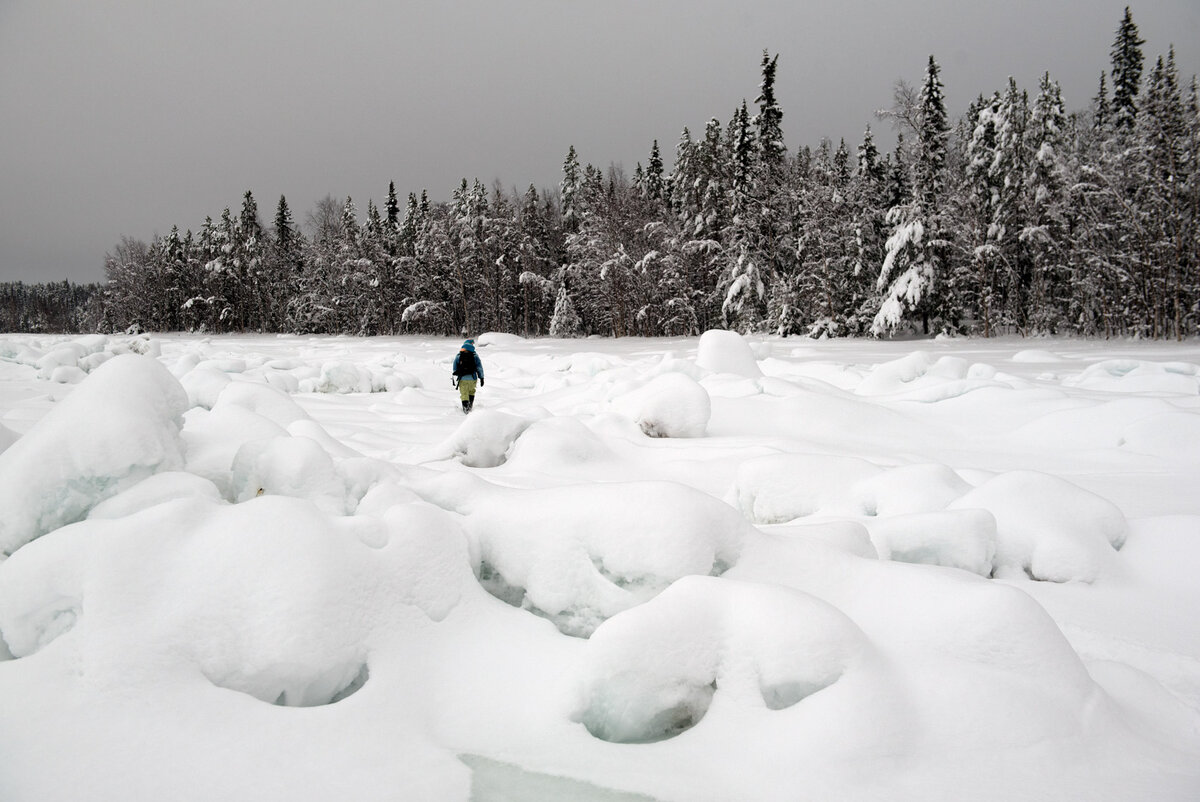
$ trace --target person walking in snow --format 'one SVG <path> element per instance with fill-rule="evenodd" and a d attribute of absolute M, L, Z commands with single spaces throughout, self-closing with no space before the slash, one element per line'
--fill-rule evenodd
<path fill-rule="evenodd" d="M 475 350 L 473 340 L 468 338 L 464 342 L 454 359 L 452 369 L 452 384 L 458 388 L 464 413 L 468 413 L 472 410 L 476 389 L 476 382 L 480 388 L 484 385 L 484 372 L 482 362 Z"/>

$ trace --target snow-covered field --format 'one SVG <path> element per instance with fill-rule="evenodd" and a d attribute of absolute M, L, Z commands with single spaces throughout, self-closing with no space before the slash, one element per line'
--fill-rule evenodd
<path fill-rule="evenodd" d="M 488 382 L 464 418 L 448 376 L 457 341 L 407 338 L 0 336 L 0 801 L 73 800 L 1197 800 L 1200 788 L 1200 344 L 1041 340 L 881 342 L 756 339 L 716 331 L 695 339 L 555 341 L 486 334 L 477 339 Z"/>

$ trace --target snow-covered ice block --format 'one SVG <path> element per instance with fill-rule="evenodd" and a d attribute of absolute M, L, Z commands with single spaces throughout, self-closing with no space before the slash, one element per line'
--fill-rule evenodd
<path fill-rule="evenodd" d="M 851 489 L 854 485 L 880 473 L 882 469 L 868 461 L 854 457 L 814 454 L 780 454 L 746 460 L 738 468 L 730 495 L 732 502 L 751 522 L 763 524 L 781 523 L 818 512 L 854 514 L 872 514 L 862 499 L 856 499 Z"/>
<path fill-rule="evenodd" d="M 50 381 L 61 384 L 77 384 L 83 381 L 87 377 L 87 373 L 80 367 L 73 365 L 63 365 L 53 369 L 48 377 Z"/>
<path fill-rule="evenodd" d="M 522 465 L 532 469 L 553 470 L 555 466 L 574 467 L 611 461 L 616 458 L 614 452 L 594 431 L 574 417 L 553 417 L 535 421 L 512 443 L 506 462 L 513 465 Z"/>
<path fill-rule="evenodd" d="M 651 597 L 681 576 L 719 574 L 735 562 L 744 538 L 754 536 L 754 530 L 728 505 L 685 485 L 666 482 L 639 482 L 557 487 L 531 491 L 492 491 L 470 500 L 467 528 L 478 545 L 480 580 L 496 596 L 550 619 L 565 633 L 586 636 L 604 619 Z"/>
<path fill-rule="evenodd" d="M 226 385 L 233 381 L 226 372 L 216 370 L 212 367 L 195 367 L 178 378 L 179 382 L 187 393 L 187 401 L 194 407 L 201 407 L 208 409 L 214 407 Z"/>
<path fill-rule="evenodd" d="M 273 496 L 233 506 L 198 498 L 177 499 L 121 519 L 83 521 L 35 542 L 0 565 L 0 633 L 18 659 L 37 652 L 72 629 L 84 633 L 68 645 L 94 682 L 132 688 L 177 681 L 190 674 L 270 703 L 303 706 L 331 703 L 357 690 L 368 679 L 371 645 L 380 632 L 444 619 L 467 591 L 478 590 L 470 570 L 466 537 L 445 512 L 422 505 L 390 511 L 381 519 L 328 517 L 306 501 Z M 362 537 L 364 528 L 383 528 L 383 537 Z"/>
<path fill-rule="evenodd" d="M 929 463 L 901 466 L 872 474 L 854 485 L 850 493 L 869 515 L 885 516 L 941 510 L 973 488 L 955 470 L 943 464 Z"/>
<path fill-rule="evenodd" d="M 259 414 L 240 406 L 229 404 L 213 410 L 193 408 L 186 414 L 182 435 L 186 446 L 186 470 L 210 479 L 227 495 L 230 491 L 230 472 L 235 455 L 243 444 L 250 441 L 284 436 L 289 433 L 278 424 Z"/>
<path fill-rule="evenodd" d="M 849 554 L 868 559 L 878 559 L 880 555 L 872 541 L 867 527 L 857 521 L 849 520 L 828 520 L 814 521 L 809 518 L 784 524 L 768 525 L 758 525 L 759 530 L 772 536 L 817 544 Z"/>
<path fill-rule="evenodd" d="M 262 383 L 241 380 L 231 382 L 223 387 L 213 407 L 215 412 L 227 406 L 236 406 L 252 411 L 285 428 L 298 421 L 310 418 L 290 396 L 279 390 Z"/>
<path fill-rule="evenodd" d="M 696 361 L 698 366 L 714 373 L 728 373 L 750 378 L 759 378 L 762 373 L 755 356 L 749 345 L 738 332 L 714 329 L 705 332 L 700 336 Z"/>
<path fill-rule="evenodd" d="M 1012 362 L 1035 364 L 1046 364 L 1059 363 L 1064 361 L 1062 357 L 1044 349 L 1026 349 L 1015 353 L 1012 357 Z"/>
<path fill-rule="evenodd" d="M 287 436 L 246 442 L 238 450 L 232 462 L 231 490 L 235 501 L 245 501 L 263 494 L 287 496 L 308 499 L 329 514 L 346 514 L 348 505 L 346 484 L 337 473 L 332 457 L 315 441 L 304 437 Z"/>
<path fill-rule="evenodd" d="M 155 473 L 183 468 L 184 450 L 180 433 L 188 399 L 176 379 L 156 360 L 132 355 L 111 360 L 98 369 L 0 455 L 0 553 L 10 554 L 29 541 L 66 524 L 82 519 L 94 505 Z"/>
<path fill-rule="evenodd" d="M 790 707 L 835 683 L 869 651 L 867 639 L 853 622 L 829 604 L 801 592 L 777 586 L 710 577 L 688 577 L 679 580 L 653 600 L 609 619 L 594 632 L 587 646 L 576 719 L 599 739 L 623 743 L 646 743 L 672 737 L 701 722 L 716 692 L 739 704 L 778 710 Z"/>
<path fill-rule="evenodd" d="M 512 446 L 533 421 L 528 418 L 488 409 L 476 409 L 467 416 L 450 437 L 440 443 L 433 446 L 422 456 L 420 461 L 427 462 L 448 459 L 457 459 L 468 467 L 487 468 L 495 467 L 504 463 Z"/>
<path fill-rule="evenodd" d="M 88 519 L 111 519 L 125 517 L 157 505 L 183 498 L 200 498 L 216 503 L 222 503 L 220 491 L 211 481 L 197 475 L 181 471 L 166 471 L 148 477 L 132 487 L 97 504 L 88 514 Z"/>
<path fill-rule="evenodd" d="M 1064 386 L 1134 394 L 1172 394 L 1195 395 L 1200 393 L 1200 365 L 1181 362 L 1156 362 L 1132 359 L 1107 359 L 1089 366 L 1077 376 L 1066 378 L 1063 382 Z"/>
<path fill-rule="evenodd" d="M 197 363 L 195 368 L 202 369 L 211 369 L 227 373 L 240 374 L 246 372 L 248 365 L 245 359 L 230 357 L 224 357 L 222 358 L 214 358 L 204 359 Z"/>
<path fill-rule="evenodd" d="M 315 378 L 301 379 L 299 383 L 300 392 L 333 393 L 337 394 L 358 393 L 369 393 L 373 391 L 372 376 L 368 369 L 356 363 L 343 360 L 336 360 L 323 363 L 319 375 Z"/>
<path fill-rule="evenodd" d="M 908 385 L 926 375 L 934 363 L 934 359 L 928 352 L 917 350 L 897 359 L 877 365 L 866 375 L 855 390 L 858 395 L 879 395 L 895 393 L 903 389 Z"/>
<path fill-rule="evenodd" d="M 1128 528 L 1126 518 L 1115 505 L 1103 498 L 1059 477 L 1032 471 L 1014 471 L 998 475 L 953 502 L 950 509 L 984 508 L 995 517 L 997 539 L 996 572 L 999 577 L 1023 572 L 1033 579 L 1062 582 L 1074 580 L 1091 581 L 1097 579 L 1112 562 L 1114 551 L 1124 543 Z"/>
<path fill-rule="evenodd" d="M 85 356 L 87 352 L 84 347 L 71 343 L 61 345 L 45 354 L 38 359 L 36 365 L 38 369 L 40 378 L 53 380 L 52 375 L 57 369 L 65 367 L 78 368 L 79 359 Z"/>
<path fill-rule="evenodd" d="M 420 379 L 412 374 L 401 371 L 393 371 L 383 376 L 383 389 L 389 392 L 399 392 L 406 388 L 422 388 L 423 384 Z"/>
<path fill-rule="evenodd" d="M 903 562 L 958 568 L 986 577 L 991 576 L 996 552 L 996 521 L 990 512 L 980 509 L 957 509 L 896 515 L 888 517 L 868 519 L 866 523 L 880 558 Z"/>
<path fill-rule="evenodd" d="M 486 332 L 475 338 L 475 343 L 477 347 L 499 347 L 520 345 L 527 341 L 518 335 L 501 332 Z"/>
<path fill-rule="evenodd" d="M 706 390 L 691 378 L 681 373 L 672 372 L 659 375 L 641 387 L 618 396 L 612 400 L 613 409 L 635 421 L 649 437 L 704 437 L 711 412 L 711 401 Z"/>
<path fill-rule="evenodd" d="M 90 373 L 103 364 L 115 356 L 112 352 L 102 351 L 100 352 L 90 353 L 79 360 L 78 365 L 84 371 Z"/>

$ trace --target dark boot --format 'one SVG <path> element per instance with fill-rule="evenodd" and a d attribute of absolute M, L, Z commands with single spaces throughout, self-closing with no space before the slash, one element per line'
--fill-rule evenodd
<path fill-rule="evenodd" d="M 468 412 L 472 410 L 474 401 L 474 395 L 471 395 L 469 399 L 466 403 L 468 404 L 466 408 Z"/>
<path fill-rule="evenodd" d="M 462 400 L 461 405 L 462 403 L 462 407 L 464 414 L 469 412 L 471 408 L 470 401 L 466 400 Z"/>

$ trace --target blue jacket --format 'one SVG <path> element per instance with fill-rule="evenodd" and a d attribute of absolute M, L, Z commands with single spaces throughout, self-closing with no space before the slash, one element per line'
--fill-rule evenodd
<path fill-rule="evenodd" d="M 461 379 L 476 380 L 480 380 L 484 379 L 484 369 L 481 358 L 475 350 L 473 342 L 467 340 L 460 349 L 460 353 L 455 356 L 452 367 L 452 374 L 457 376 L 460 356 L 462 351 L 470 351 L 474 356 L 476 365 L 476 369 L 475 373 L 462 376 Z"/>

